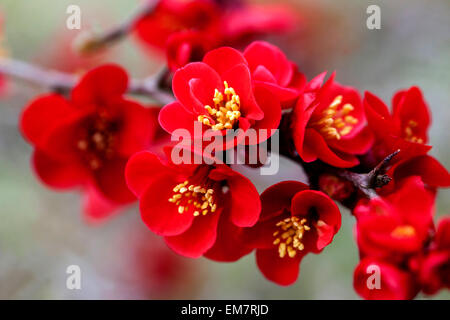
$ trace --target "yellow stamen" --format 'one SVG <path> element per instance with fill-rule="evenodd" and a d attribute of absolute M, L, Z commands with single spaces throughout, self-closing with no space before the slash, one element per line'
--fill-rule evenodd
<path fill-rule="evenodd" d="M 228 82 L 224 81 L 225 88 L 223 94 L 216 88 L 215 91 L 213 100 L 214 104 L 214 107 L 207 105 L 204 107 L 209 115 L 198 115 L 198 121 L 205 125 L 209 126 L 214 130 L 232 129 L 238 120 L 241 116 L 240 109 L 240 97 L 238 96 L 233 88 L 228 86 Z"/>
<path fill-rule="evenodd" d="M 304 250 L 304 246 L 301 240 L 304 236 L 304 232 L 310 230 L 310 226 L 306 225 L 307 221 L 305 218 L 301 219 L 297 217 L 291 217 L 283 220 L 277 223 L 276 226 L 280 229 L 272 234 L 276 238 L 273 242 L 274 245 L 278 246 L 278 251 L 281 258 L 285 257 L 287 253 L 287 255 L 292 258 L 296 256 L 297 252 Z"/>
<path fill-rule="evenodd" d="M 173 203 L 178 206 L 178 213 L 181 214 L 188 211 L 190 207 L 197 209 L 193 213 L 194 216 L 199 216 L 200 214 L 205 215 L 210 212 L 215 212 L 217 208 L 213 194 L 214 190 L 209 188 L 209 190 L 201 186 L 197 185 L 190 184 L 187 180 L 175 186 L 173 189 L 174 194 L 167 200 L 171 203 Z"/>
<path fill-rule="evenodd" d="M 320 132 L 324 134 L 325 138 L 330 139 L 335 139 L 340 140 L 342 136 L 348 135 L 352 130 L 354 125 L 358 123 L 358 119 L 348 114 L 354 110 L 354 108 L 351 104 L 347 103 L 341 107 L 343 98 L 342 95 L 338 95 L 327 108 L 323 111 L 319 120 L 312 123 L 312 126 L 317 127 Z"/>

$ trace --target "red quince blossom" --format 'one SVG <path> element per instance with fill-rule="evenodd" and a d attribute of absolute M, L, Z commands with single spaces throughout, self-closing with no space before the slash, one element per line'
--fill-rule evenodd
<path fill-rule="evenodd" d="M 425 188 L 419 177 L 412 177 L 406 180 L 401 188 L 395 192 L 383 198 L 375 198 L 368 201 L 364 200 L 357 205 L 354 210 L 354 214 L 357 220 L 357 240 L 360 251 L 363 255 L 369 255 L 373 257 L 388 257 L 394 260 L 403 259 L 404 255 L 411 254 L 421 250 L 425 245 L 429 238 L 429 234 L 433 226 L 434 194 L 427 190 Z"/>
<path fill-rule="evenodd" d="M 278 48 L 266 42 L 260 41 L 255 41 L 246 48 L 244 52 L 244 56 L 248 63 L 252 76 L 253 82 L 261 84 L 275 94 L 276 94 L 281 103 L 283 108 L 291 108 L 306 84 L 306 77 L 298 71 L 297 67 L 293 62 L 289 61 L 283 52 Z"/>
<path fill-rule="evenodd" d="M 427 294 L 434 294 L 443 288 L 450 289 L 450 217 L 446 217 L 441 220 L 438 226 L 435 236 L 429 250 L 422 259 L 419 259 L 420 266 L 418 273 L 420 282 L 422 286 L 422 290 Z"/>
<path fill-rule="evenodd" d="M 131 155 L 150 146 L 153 134 L 157 126 L 156 119 L 149 109 L 123 97 L 128 84 L 128 77 L 123 69 L 114 65 L 104 65 L 88 72 L 73 89 L 69 99 L 57 94 L 50 94 L 36 98 L 24 109 L 20 122 L 21 132 L 34 147 L 34 151 L 32 160 L 35 171 L 44 184 L 55 189 L 68 189 L 81 187 L 85 195 L 85 214 L 91 221 L 107 217 L 115 209 L 122 205 L 130 203 L 136 199 L 128 189 L 124 177 L 125 164 Z"/>
<path fill-rule="evenodd" d="M 355 192 L 355 188 L 353 184 L 349 181 L 332 174 L 322 174 L 319 178 L 318 184 L 321 191 L 322 191 L 333 199 L 337 201 L 343 201 L 351 196 Z"/>
<path fill-rule="evenodd" d="M 127 165 L 125 174 L 129 188 L 140 199 L 140 208 L 142 219 L 153 232 L 164 237 L 168 246 L 181 255 L 194 258 L 201 256 L 214 245 L 217 236 L 227 221 L 223 221 L 222 216 L 226 217 L 229 222 L 239 227 L 249 227 L 254 225 L 259 217 L 261 207 L 259 195 L 250 181 L 224 164 L 179 164 L 175 165 L 169 156 L 167 161 L 163 161 L 149 152 L 142 152 L 133 156 Z"/>
<path fill-rule="evenodd" d="M 202 62 L 191 63 L 180 69 L 174 74 L 172 88 L 177 101 L 167 105 L 162 109 L 159 115 L 159 121 L 161 125 L 167 132 L 172 133 L 178 129 L 185 129 L 190 132 L 192 139 L 198 139 L 202 140 L 205 135 L 211 134 L 208 129 L 218 134 L 225 135 L 227 129 L 240 129 L 235 140 L 242 141 L 247 130 L 251 128 L 256 130 L 261 129 L 267 129 L 267 136 L 258 135 L 258 143 L 262 141 L 273 133 L 271 129 L 277 129 L 281 118 L 281 110 L 280 103 L 274 94 L 269 90 L 261 85 L 253 83 L 247 60 L 239 51 L 229 47 L 223 47 L 211 51 L 205 55 Z M 194 125 L 197 121 L 202 123 L 203 128 L 200 136 L 194 130 Z"/>
<path fill-rule="evenodd" d="M 240 46 L 268 34 L 281 34 L 286 33 L 294 29 L 302 26 L 301 17 L 296 13 L 294 9 L 289 7 L 285 4 L 242 4 L 239 6 L 235 6 L 226 11 L 222 15 L 222 19 L 221 30 L 225 45 Z"/>
<path fill-rule="evenodd" d="M 450 175 L 446 168 L 437 160 L 431 156 L 427 155 L 421 155 L 396 163 L 385 173 L 394 179 L 391 182 L 379 190 L 378 191 L 379 194 L 387 194 L 394 191 L 399 188 L 404 180 L 411 176 L 419 176 L 427 188 L 436 191 L 437 188 L 442 187 L 450 187 Z"/>
<path fill-rule="evenodd" d="M 343 168 L 352 167 L 360 163 L 356 155 L 366 154 L 373 142 L 372 136 L 365 124 L 365 117 L 361 99 L 359 94 L 354 88 L 341 85 L 334 80 L 335 73 L 321 86 L 325 73 L 323 73 L 308 83 L 294 108 L 292 116 L 292 132 L 295 148 L 304 162 L 311 162 L 319 159 L 331 165 Z"/>
<path fill-rule="evenodd" d="M 207 33 L 193 30 L 188 30 L 182 31 L 173 34 L 167 39 L 166 50 L 167 61 L 169 69 L 173 72 L 191 62 L 201 61 L 206 53 L 217 46 L 215 43 L 216 40 Z"/>
<path fill-rule="evenodd" d="M 418 291 L 418 288 L 412 273 L 401 269 L 397 266 L 388 262 L 371 257 L 367 257 L 360 261 L 354 272 L 354 290 L 363 298 L 369 300 L 408 300 L 414 298 Z M 379 276 L 379 280 L 375 279 Z"/>
<path fill-rule="evenodd" d="M 135 28 L 137 34 L 144 44 L 160 49 L 165 49 L 169 38 L 176 33 L 187 31 L 196 31 L 208 36 L 217 47 L 227 45 L 235 47 L 268 33 L 281 33 L 289 31 L 299 24 L 299 18 L 284 6 L 274 5 L 248 5 L 244 3 L 234 3 L 209 0 L 161 0 L 155 10 L 137 21 Z"/>
<path fill-rule="evenodd" d="M 164 49 L 168 38 L 172 35 L 177 32 L 189 30 L 195 30 L 204 32 L 213 35 L 217 34 L 220 23 L 220 12 L 218 7 L 213 1 L 207 0 L 195 0 L 191 1 L 179 0 L 160 0 L 155 10 L 137 21 L 135 28 L 138 37 L 146 44 L 157 48 Z"/>
<path fill-rule="evenodd" d="M 302 259 L 308 252 L 319 253 L 332 242 L 334 236 L 340 228 L 341 222 L 341 216 L 337 205 L 326 195 L 319 191 L 309 190 L 307 185 L 294 181 L 284 181 L 270 187 L 261 194 L 262 209 L 260 218 L 255 226 L 246 230 L 246 244 L 256 249 L 256 259 L 258 267 L 266 278 L 281 285 L 289 285 L 296 281 L 299 273 L 299 266 Z"/>
<path fill-rule="evenodd" d="M 414 86 L 406 90 L 397 91 L 392 100 L 393 111 L 390 113 L 388 108 L 383 101 L 370 92 L 366 92 L 364 99 L 364 106 L 369 126 L 376 136 L 376 142 L 370 153 L 376 163 L 396 150 L 402 151 L 394 158 L 394 162 L 396 162 L 416 156 L 426 154 L 432 147 L 425 144 L 429 141 L 427 132 L 430 125 L 431 119 L 430 113 L 421 91 L 418 87 Z"/>

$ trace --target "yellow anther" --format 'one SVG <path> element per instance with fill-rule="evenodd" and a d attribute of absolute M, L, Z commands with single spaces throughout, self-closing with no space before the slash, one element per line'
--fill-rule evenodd
<path fill-rule="evenodd" d="M 311 126 L 316 127 L 319 131 L 323 133 L 326 139 L 335 139 L 340 140 L 344 136 L 348 134 L 352 131 L 354 125 L 358 123 L 358 119 L 348 114 L 354 110 L 354 108 L 351 104 L 347 103 L 342 106 L 343 97 L 344 96 L 340 95 L 335 97 L 331 104 L 325 109 L 321 112 L 321 118 L 316 121 L 312 122 Z"/>
<path fill-rule="evenodd" d="M 214 130 L 232 129 L 237 121 L 241 117 L 240 108 L 240 99 L 233 88 L 229 87 L 228 83 L 224 80 L 224 89 L 223 94 L 217 89 L 215 89 L 213 100 L 214 104 L 214 107 L 207 105 L 204 107 L 208 115 L 199 115 L 197 120 L 205 125 L 210 126 Z"/>
<path fill-rule="evenodd" d="M 280 230 L 274 232 L 273 235 L 276 238 L 273 242 L 274 245 L 278 246 L 278 251 L 281 258 L 285 257 L 287 253 L 287 255 L 292 258 L 296 256 L 297 252 L 304 250 L 304 246 L 301 240 L 303 240 L 304 232 L 310 230 L 310 226 L 306 225 L 307 219 L 304 218 L 300 220 L 299 218 L 295 217 L 291 217 L 283 220 L 277 223 L 276 226 L 280 228 Z M 281 236 L 279 235 L 281 230 Z"/>
<path fill-rule="evenodd" d="M 193 213 L 194 216 L 205 215 L 210 212 L 212 213 L 216 211 L 217 207 L 213 194 L 214 190 L 210 188 L 207 189 L 199 185 L 195 185 L 191 184 L 190 185 L 188 181 L 184 181 L 173 188 L 174 193 L 171 198 L 167 199 L 170 203 L 174 203 L 178 208 L 178 213 L 182 214 L 189 211 L 190 208 L 196 209 Z"/>

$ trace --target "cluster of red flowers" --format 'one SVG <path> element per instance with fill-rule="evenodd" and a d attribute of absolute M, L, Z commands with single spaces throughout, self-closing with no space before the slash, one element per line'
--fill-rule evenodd
<path fill-rule="evenodd" d="M 201 60 L 204 54 L 210 50 L 224 45 L 233 47 L 240 46 L 261 35 L 269 33 L 282 33 L 292 28 L 299 21 L 298 17 L 285 7 L 280 5 L 263 5 L 249 4 L 242 0 L 197 0 L 193 1 L 177 0 L 160 0 L 155 10 L 138 20 L 135 25 L 136 34 L 147 48 L 165 51 L 169 68 L 174 71 L 190 62 Z"/>
<path fill-rule="evenodd" d="M 436 230 L 433 220 L 433 206 L 437 188 L 450 186 L 450 175 L 438 161 L 427 154 L 429 150 L 427 131 L 430 124 L 430 115 L 420 89 L 415 87 L 395 93 L 392 114 L 381 100 L 369 92 L 362 98 L 356 89 L 336 82 L 334 73 L 326 80 L 326 71 L 309 81 L 278 47 L 257 40 L 241 51 L 223 44 L 236 46 L 245 36 L 286 28 L 286 15 L 269 15 L 261 8 L 250 7 L 237 1 L 226 5 L 224 1 L 176 1 L 162 0 L 154 12 L 135 24 L 139 36 L 148 44 L 165 48 L 173 74 L 172 89 L 175 101 L 164 106 L 159 113 L 125 97 L 128 79 L 126 74 L 119 66 L 107 65 L 89 71 L 72 90 L 70 98 L 55 94 L 38 97 L 24 111 L 21 120 L 21 131 L 34 147 L 33 164 L 38 175 L 46 185 L 59 189 L 82 187 L 86 196 L 85 211 L 90 219 L 104 218 L 118 207 L 139 200 L 142 219 L 150 230 L 164 238 L 168 246 L 180 255 L 195 258 L 203 256 L 216 261 L 235 261 L 255 250 L 257 265 L 266 278 L 281 285 L 289 285 L 297 280 L 301 260 L 308 253 L 320 253 L 331 243 L 341 224 L 341 213 L 335 201 L 350 209 L 357 220 L 356 233 L 361 260 L 354 273 L 354 288 L 364 298 L 411 299 L 420 291 L 430 294 L 450 285 L 450 219 L 445 217 Z M 284 181 L 269 187 L 260 196 L 250 180 L 223 163 L 202 161 L 178 164 L 170 157 L 175 147 L 167 146 L 162 155 L 150 152 L 159 125 L 169 133 L 185 128 L 194 140 L 207 140 L 206 128 L 225 136 L 228 129 L 240 129 L 241 134 L 223 147 L 227 151 L 246 141 L 243 136 L 247 130 L 278 129 L 282 132 L 280 144 L 282 152 L 302 165 L 309 176 L 309 185 L 296 181 Z M 378 283 L 371 286 L 371 270 L 380 271 Z M 378 171 L 380 161 L 387 170 L 371 175 L 363 173 Z M 203 126 L 202 137 L 193 128 L 197 122 Z M 271 137 L 259 136 L 256 144 Z M 363 177 L 371 177 L 362 184 Z"/>

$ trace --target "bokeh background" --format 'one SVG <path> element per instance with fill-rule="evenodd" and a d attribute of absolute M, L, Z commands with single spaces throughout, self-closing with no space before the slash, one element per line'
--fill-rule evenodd
<path fill-rule="evenodd" d="M 141 222 L 136 205 L 101 226 L 86 225 L 80 214 L 80 197 L 76 192 L 56 193 L 39 184 L 29 165 L 31 147 L 22 139 L 17 127 L 19 114 L 28 100 L 44 91 L 40 88 L 10 80 L 7 97 L 0 99 L 0 299 L 151 299 L 155 298 L 208 299 L 357 299 L 352 286 L 352 273 L 358 261 L 357 250 L 353 237 L 354 220 L 344 209 L 342 227 L 332 244 L 319 255 L 309 255 L 303 260 L 299 281 L 291 287 L 280 287 L 265 280 L 254 263 L 254 256 L 250 255 L 235 263 L 221 264 L 204 259 L 192 260 L 179 257 L 168 250 L 159 238 L 151 234 Z M 450 2 L 446 0 L 389 0 L 384 1 L 346 0 L 294 0 L 285 2 L 297 9 L 302 20 L 298 31 L 288 36 L 269 38 L 285 50 L 289 58 L 297 62 L 309 78 L 324 70 L 336 70 L 340 82 L 358 87 L 361 93 L 369 89 L 388 102 L 396 90 L 414 85 L 422 88 L 433 114 L 433 123 L 430 133 L 433 155 L 450 169 L 449 129 L 450 115 Z M 104 30 L 128 17 L 138 4 L 139 0 L 32 0 L 0 0 L 0 8 L 6 40 L 4 44 L 12 57 L 63 70 L 77 71 L 104 60 L 121 63 L 134 77 L 143 77 L 159 69 L 164 61 L 143 51 L 132 36 L 114 47 L 107 55 L 81 60 L 71 50 L 71 41 L 79 31 L 66 29 L 66 7 L 71 4 L 80 5 L 82 13 L 82 29 Z M 278 178 L 255 178 L 258 189 L 262 190 L 276 180 L 302 179 L 302 171 L 285 160 Z M 66 290 L 66 267 L 73 264 L 80 265 L 82 272 L 82 290 Z M 367 30 L 366 25 L 366 7 L 374 3 L 381 7 L 381 30 Z M 442 190 L 437 199 L 436 215 L 450 214 L 450 191 Z M 450 299 L 447 291 L 432 298 Z M 254 177 L 255 173 L 245 169 L 246 174 Z"/>

